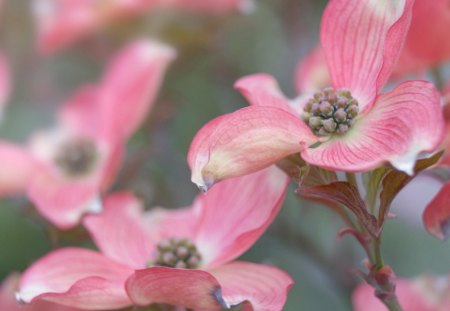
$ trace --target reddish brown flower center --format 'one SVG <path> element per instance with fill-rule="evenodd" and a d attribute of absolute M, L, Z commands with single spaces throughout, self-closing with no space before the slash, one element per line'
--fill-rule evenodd
<path fill-rule="evenodd" d="M 359 111 L 358 102 L 354 99 L 349 91 L 345 89 L 341 89 L 337 91 L 331 88 L 327 88 L 322 91 L 315 93 L 313 97 L 307 103 L 304 108 L 303 119 L 309 126 L 314 133 L 319 136 L 328 136 L 334 134 L 343 134 L 347 132 L 354 123 L 354 119 L 357 115 Z"/>
<path fill-rule="evenodd" d="M 89 139 L 81 138 L 70 140 L 62 144 L 55 156 L 54 160 L 57 166 L 67 175 L 71 177 L 80 177 L 90 172 L 94 166 L 97 158 L 97 149 L 95 143 Z"/>
<path fill-rule="evenodd" d="M 190 239 L 183 239 L 172 238 L 165 240 L 161 241 L 157 246 L 157 250 L 155 260 L 151 265 L 154 266 L 164 266 L 169 267 L 190 269 L 194 269 L 198 268 L 202 258 L 196 247 Z"/>

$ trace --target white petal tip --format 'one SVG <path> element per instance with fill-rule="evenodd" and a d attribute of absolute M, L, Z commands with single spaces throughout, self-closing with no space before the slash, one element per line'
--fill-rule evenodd
<path fill-rule="evenodd" d="M 98 214 L 102 212 L 103 211 L 103 207 L 102 202 L 99 196 L 98 196 L 92 200 L 88 205 L 88 207 L 87 211 L 91 213 Z"/>
<path fill-rule="evenodd" d="M 194 177 L 190 180 L 195 184 L 196 184 L 200 191 L 204 193 L 205 193 L 217 182 L 213 178 L 205 176 L 201 176 L 200 178 L 194 178 Z"/>
<path fill-rule="evenodd" d="M 15 298 L 18 303 L 24 305 L 22 304 L 26 304 L 26 303 L 22 298 L 22 296 L 20 292 L 15 292 Z"/>

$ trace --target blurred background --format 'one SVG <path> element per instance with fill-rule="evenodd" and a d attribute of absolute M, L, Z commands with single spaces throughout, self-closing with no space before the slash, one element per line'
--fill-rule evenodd
<path fill-rule="evenodd" d="M 250 73 L 263 72 L 275 75 L 287 97 L 295 98 L 294 73 L 297 62 L 317 44 L 321 13 L 327 1 L 321 0 L 257 0 L 255 10 L 251 13 L 232 12 L 215 14 L 161 10 L 145 13 L 138 17 L 121 20 L 57 54 L 45 57 L 36 51 L 36 28 L 31 11 L 31 0 L 6 0 L 1 13 L 0 46 L 8 59 L 13 77 L 13 90 L 0 131 L 0 138 L 24 143 L 33 130 L 51 127 L 55 109 L 67 99 L 78 86 L 98 80 L 109 56 L 121 46 L 134 38 L 145 36 L 155 38 L 174 46 L 178 51 L 178 58 L 170 67 L 159 96 L 146 122 L 128 143 L 126 159 L 113 190 L 130 189 L 145 200 L 147 208 L 158 206 L 173 208 L 190 205 L 198 190 L 191 182 L 186 156 L 191 140 L 200 127 L 214 117 L 246 106 L 245 100 L 233 89 L 233 83 L 239 78 Z M 296 281 L 284 310 L 351 310 L 350 298 L 353 287 L 361 281 L 351 271 L 355 268 L 362 268 L 361 262 L 365 256 L 351 238 L 337 239 L 335 234 L 343 225 L 338 217 L 324 207 L 307 204 L 296 197 L 292 187 L 281 213 L 263 237 L 243 256 L 244 260 L 272 263 L 287 271 Z M 0 280 L 13 271 L 22 271 L 30 264 L 53 248 L 63 245 L 90 245 L 82 228 L 61 232 L 40 218 L 24 197 L 0 200 Z M 399 276 L 414 276 L 421 273 L 447 274 L 450 267 L 450 247 L 427 234 L 420 223 L 421 212 L 428 198 L 424 197 L 421 202 L 413 205 L 403 200 L 398 201 L 393 211 L 401 216 L 387 223 L 383 247 L 386 261 Z M 424 188 L 433 182 L 425 182 Z"/>

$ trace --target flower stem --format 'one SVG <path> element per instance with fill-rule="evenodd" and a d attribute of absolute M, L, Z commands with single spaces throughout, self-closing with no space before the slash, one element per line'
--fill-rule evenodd
<path fill-rule="evenodd" d="M 395 297 L 386 301 L 383 301 L 383 302 L 388 309 L 390 311 L 403 311 L 403 309 L 399 303 L 397 298 L 395 295 Z"/>
<path fill-rule="evenodd" d="M 382 239 L 378 238 L 374 241 L 375 247 L 375 263 L 377 270 L 380 270 L 384 265 L 384 264 L 381 251 L 381 240 Z"/>

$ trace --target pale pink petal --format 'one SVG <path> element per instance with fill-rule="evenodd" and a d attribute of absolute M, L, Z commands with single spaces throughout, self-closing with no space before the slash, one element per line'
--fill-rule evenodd
<path fill-rule="evenodd" d="M 193 241 L 201 219 L 203 210 L 201 204 L 196 201 L 191 207 L 185 208 L 172 209 L 154 208 L 150 211 L 145 213 L 142 218 L 151 236 L 154 241 L 160 241 L 172 238 L 187 238 Z"/>
<path fill-rule="evenodd" d="M 206 124 L 196 135 L 191 145 L 188 155 L 188 160 L 192 173 L 191 180 L 205 191 L 218 181 L 228 178 L 240 176 L 254 172 L 275 163 L 286 156 L 296 153 L 317 141 L 316 137 L 302 120 L 294 115 L 280 109 L 271 107 L 251 106 L 217 118 Z"/>
<path fill-rule="evenodd" d="M 313 92 L 326 87 L 330 85 L 330 79 L 327 65 L 324 53 L 322 48 L 318 46 L 311 51 L 306 57 L 300 60 L 298 64 L 296 69 L 295 82 L 298 93 L 306 93 Z"/>
<path fill-rule="evenodd" d="M 247 250 L 259 238 L 274 219 L 281 206 L 285 196 L 289 179 L 282 171 L 274 165 L 258 172 L 248 175 L 223 181 L 207 193 L 198 197 L 196 203 L 202 207 L 201 220 L 197 228 L 196 244 L 202 254 L 204 267 L 218 266 L 237 257 Z"/>
<path fill-rule="evenodd" d="M 341 137 L 336 136 L 316 148 L 310 148 L 303 151 L 302 156 L 306 162 L 328 169 L 346 171 L 363 171 L 372 169 L 388 161 L 398 169 L 412 174 L 417 155 L 421 152 L 432 152 L 439 145 L 443 136 L 444 124 L 439 94 L 432 84 L 424 81 L 414 81 L 412 82 L 405 82 L 392 91 L 377 98 L 375 106 L 368 114 L 360 116 L 348 133 Z"/>
<path fill-rule="evenodd" d="M 413 283 L 407 280 L 397 279 L 396 282 L 397 286 L 396 291 L 397 296 L 401 305 L 405 311 L 434 311 L 441 310 L 432 304 L 428 303 L 426 299 L 422 295 L 418 288 L 415 288 Z M 352 300 L 353 306 L 355 311 L 389 311 L 386 307 L 375 295 L 374 289 L 367 284 L 361 284 L 353 291 Z"/>
<path fill-rule="evenodd" d="M 212 275 L 205 271 L 199 270 L 181 269 L 162 267 L 154 267 L 142 270 L 137 270 L 128 280 L 126 284 L 126 289 L 129 296 L 134 303 L 138 305 L 143 306 L 155 303 L 164 303 L 194 309 L 202 309 L 213 310 L 220 309 L 221 296 L 220 285 Z"/>
<path fill-rule="evenodd" d="M 0 290 L 0 310 L 9 311 L 83 311 L 79 309 L 45 301 L 36 301 L 30 304 L 24 305 L 18 302 L 15 295 L 19 287 L 20 274 L 11 274 L 2 284 Z"/>
<path fill-rule="evenodd" d="M 106 120 L 110 123 L 110 130 L 112 134 L 125 139 L 129 137 L 141 124 L 146 117 L 152 106 L 158 93 L 165 72 L 168 65 L 175 57 L 175 52 L 171 47 L 155 41 L 144 40 L 140 40 L 132 43 L 119 52 L 113 60 L 101 84 L 101 98 Z"/>
<path fill-rule="evenodd" d="M 9 67 L 6 59 L 2 53 L 0 53 L 0 121 L 2 120 L 3 116 L 3 111 L 6 104 L 11 91 L 11 76 Z"/>
<path fill-rule="evenodd" d="M 58 115 L 58 120 L 61 126 L 67 131 L 71 133 L 76 133 L 76 135 L 97 138 L 102 138 L 102 128 L 106 126 L 104 118 L 102 118 L 102 113 L 99 101 L 98 88 L 94 86 L 84 86 L 77 90 L 62 106 Z"/>
<path fill-rule="evenodd" d="M 33 176 L 28 183 L 27 193 L 30 199 L 36 206 L 40 213 L 55 225 L 62 229 L 66 229 L 77 225 L 82 215 L 88 212 L 99 212 L 99 204 L 98 200 L 99 190 L 99 184 L 92 181 L 67 181 L 47 171 L 41 167 Z"/>
<path fill-rule="evenodd" d="M 331 79 L 335 88 L 346 88 L 350 90 L 355 98 L 359 100 L 362 111 L 371 107 L 377 94 L 387 81 L 397 60 L 407 33 L 411 17 L 413 0 L 340 0 L 331 0 L 328 5 L 322 18 L 321 40 L 323 49 L 327 60 Z"/>
<path fill-rule="evenodd" d="M 105 256 L 127 265 L 135 269 L 139 269 L 145 267 L 150 259 L 152 259 L 155 248 L 155 242 L 151 238 L 149 232 L 151 228 L 147 228 L 145 222 L 142 221 L 143 217 L 141 202 L 131 194 L 123 192 L 111 195 L 106 198 L 104 202 L 104 209 L 102 213 L 98 215 L 88 215 L 83 219 L 83 223 L 90 233 L 98 247 Z"/>
<path fill-rule="evenodd" d="M 77 40 L 96 28 L 102 23 L 99 17 L 101 6 L 97 4 L 99 10 L 95 10 L 96 1 L 86 0 L 33 0 L 33 13 L 35 17 L 38 31 L 38 45 L 40 52 L 49 53 L 57 51 L 63 48 Z"/>
<path fill-rule="evenodd" d="M 134 271 L 107 258 L 96 252 L 90 250 L 75 248 L 66 248 L 52 252 L 40 259 L 25 271 L 21 279 L 18 297 L 23 301 L 28 303 L 36 299 L 41 299 L 75 307 L 95 310 L 116 309 L 132 305 L 125 291 L 124 286 L 125 281 Z"/>
<path fill-rule="evenodd" d="M 252 310 L 269 311 L 281 311 L 287 299 L 288 293 L 294 283 L 290 276 L 282 270 L 272 266 L 236 261 L 216 268 L 210 272 L 218 281 L 222 289 L 222 293 L 223 299 L 227 307 L 238 305 L 245 302 L 249 302 L 252 306 Z"/>
<path fill-rule="evenodd" d="M 289 100 L 283 95 L 275 78 L 266 74 L 254 74 L 240 79 L 235 83 L 234 87 L 241 92 L 241 93 L 251 105 L 272 107 L 281 109 L 294 114 L 294 111 L 289 106 Z"/>
<path fill-rule="evenodd" d="M 34 171 L 34 162 L 28 151 L 24 148 L 5 141 L 0 141 L 0 197 L 1 197 L 19 194 L 25 192 L 27 184 Z"/>
<path fill-rule="evenodd" d="M 423 217 L 423 221 L 426 228 L 430 233 L 443 240 L 448 238 L 450 234 L 450 183 L 446 183 L 432 201 L 428 204 L 424 212 Z"/>

